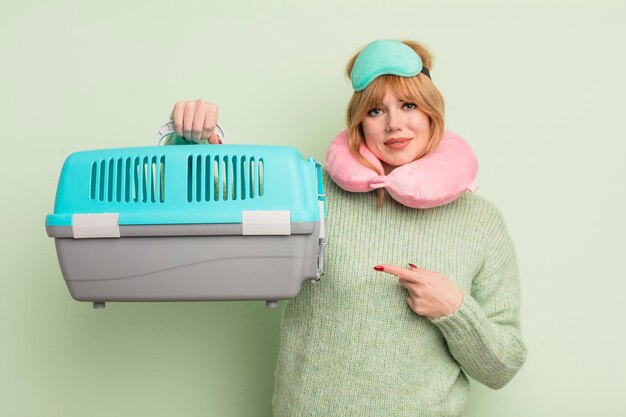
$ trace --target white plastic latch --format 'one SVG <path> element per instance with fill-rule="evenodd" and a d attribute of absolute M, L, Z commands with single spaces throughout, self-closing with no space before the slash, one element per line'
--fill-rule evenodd
<path fill-rule="evenodd" d="M 119 219 L 119 213 L 100 213 L 98 214 L 76 214 L 72 215 L 72 230 L 74 238 L 120 238 Z"/>
<path fill-rule="evenodd" d="M 291 235 L 291 219 L 289 210 L 267 210 L 265 211 L 242 211 L 242 228 L 243 235 Z"/>

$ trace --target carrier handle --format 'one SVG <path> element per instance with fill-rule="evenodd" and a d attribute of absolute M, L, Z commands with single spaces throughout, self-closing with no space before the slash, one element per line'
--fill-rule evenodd
<path fill-rule="evenodd" d="M 173 120 L 170 120 L 162 125 L 155 135 L 155 145 L 160 146 L 164 138 L 176 134 Z M 226 136 L 224 131 L 220 125 L 216 123 L 214 131 L 223 144 L 226 142 Z M 193 143 L 194 141 L 183 138 L 187 142 Z M 198 141 L 194 143 L 199 143 Z"/>

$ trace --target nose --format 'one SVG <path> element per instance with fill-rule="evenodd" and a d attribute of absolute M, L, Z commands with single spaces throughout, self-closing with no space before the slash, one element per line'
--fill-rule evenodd
<path fill-rule="evenodd" d="M 387 115 L 386 126 L 386 130 L 390 132 L 402 129 L 402 113 L 397 110 L 393 109 L 388 111 Z"/>

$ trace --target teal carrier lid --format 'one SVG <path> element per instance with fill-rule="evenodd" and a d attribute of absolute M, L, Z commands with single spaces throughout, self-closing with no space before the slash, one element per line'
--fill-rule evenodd
<path fill-rule="evenodd" d="M 46 226 L 72 226 L 89 215 L 111 216 L 121 225 L 210 224 L 241 223 L 246 215 L 263 219 L 282 218 L 292 222 L 323 222 L 325 206 L 320 164 L 312 158 L 305 159 L 295 148 L 283 146 L 231 145 L 194 145 L 190 146 L 153 146 L 86 151 L 71 154 L 64 163 L 58 184 L 54 213 L 46 216 Z"/>
<path fill-rule="evenodd" d="M 268 307 L 278 306 L 278 300 L 295 298 L 305 281 L 318 282 L 323 275 L 323 258 L 325 242 L 325 201 L 320 164 L 311 158 L 306 159 L 294 148 L 283 146 L 229 145 L 194 144 L 174 135 L 173 122 L 169 121 L 157 132 L 156 144 L 167 138 L 169 146 L 152 146 L 85 151 L 71 154 L 64 163 L 58 184 L 54 213 L 46 216 L 46 233 L 54 239 L 60 267 L 70 293 L 76 300 L 93 302 L 94 308 L 100 308 L 110 301 L 166 301 L 265 300 Z M 217 125 L 216 134 L 224 141 L 224 131 Z"/>

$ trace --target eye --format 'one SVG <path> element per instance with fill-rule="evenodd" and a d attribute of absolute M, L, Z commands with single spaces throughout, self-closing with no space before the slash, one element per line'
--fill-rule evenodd
<path fill-rule="evenodd" d="M 404 108 L 402 109 L 412 110 L 417 108 L 417 105 L 415 103 L 411 103 L 405 102 L 402 107 Z"/>
<path fill-rule="evenodd" d="M 375 108 L 370 110 L 367 112 L 367 115 L 373 117 L 378 115 L 382 113 L 382 110 L 379 108 Z"/>

